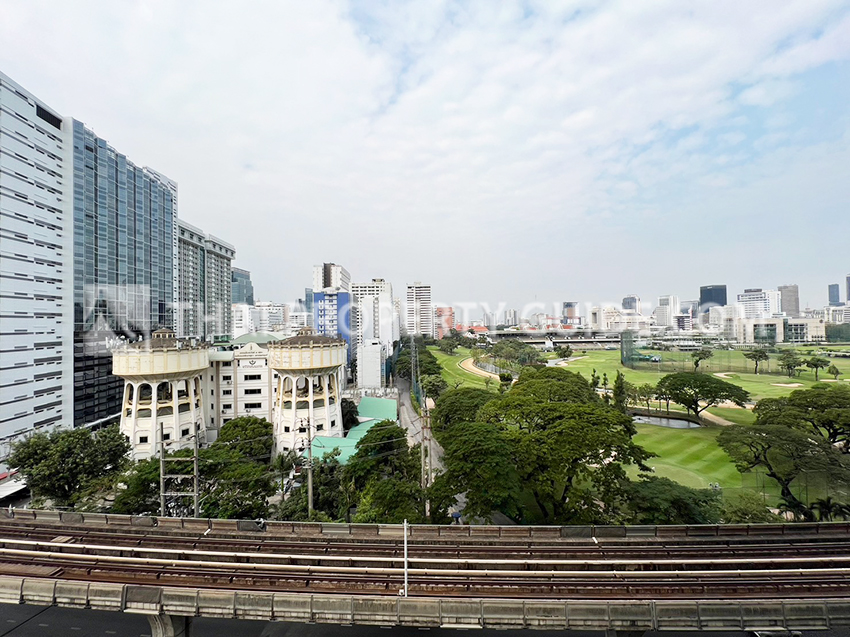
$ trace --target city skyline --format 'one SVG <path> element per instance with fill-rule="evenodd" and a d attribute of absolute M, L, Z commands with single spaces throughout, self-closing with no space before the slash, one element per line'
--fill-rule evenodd
<path fill-rule="evenodd" d="M 636 290 L 647 300 L 672 293 L 695 299 L 700 285 L 723 281 L 731 291 L 797 282 L 801 307 L 827 305 L 827 283 L 843 279 L 850 267 L 841 251 L 850 221 L 844 209 L 850 197 L 850 127 L 845 106 L 850 96 L 850 8 L 845 1 L 681 7 L 676 4 L 583 6 L 503 5 L 499 14 L 486 5 L 373 6 L 341 3 L 261 6 L 254 12 L 231 12 L 225 4 L 114 6 L 97 1 L 71 6 L 5 1 L 0 69 L 61 112 L 82 114 L 95 131 L 144 165 L 155 165 L 181 186 L 181 218 L 243 248 L 236 266 L 252 271 L 258 299 L 295 299 L 305 284 L 298 263 L 344 262 L 360 281 L 387 275 L 385 251 L 361 249 L 385 237 L 408 243 L 389 280 L 397 287 L 427 278 L 439 299 L 483 298 L 517 307 L 536 299 L 593 298 L 616 300 Z M 18 55 L 37 34 L 41 47 L 31 55 Z M 813 237 L 787 231 L 804 220 Z M 457 276 L 458 268 L 495 274 Z M 68 65 L 86 72 L 68 74 Z"/>

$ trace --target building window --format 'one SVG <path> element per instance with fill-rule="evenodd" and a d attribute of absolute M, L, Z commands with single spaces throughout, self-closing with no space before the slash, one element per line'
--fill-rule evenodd
<path fill-rule="evenodd" d="M 223 381 L 230 381 L 232 377 L 230 376 L 232 375 L 223 375 L 222 378 Z"/>
<path fill-rule="evenodd" d="M 246 409 L 258 409 L 262 408 L 262 403 L 246 403 L 245 406 Z"/>
<path fill-rule="evenodd" d="M 228 389 L 224 390 L 222 390 L 222 394 L 225 395 L 232 395 L 232 390 Z"/>
<path fill-rule="evenodd" d="M 244 378 L 245 381 L 261 380 L 261 375 L 259 374 L 246 374 Z"/>
<path fill-rule="evenodd" d="M 170 440 L 170 433 L 164 433 L 163 436 L 163 440 Z"/>
<path fill-rule="evenodd" d="M 232 404 L 222 404 L 222 409 L 224 410 L 228 410 L 232 409 Z"/>
<path fill-rule="evenodd" d="M 184 437 L 188 436 L 190 431 L 190 429 L 189 428 L 185 428 L 181 430 L 181 436 Z"/>
<path fill-rule="evenodd" d="M 259 395 L 262 393 L 262 389 L 257 388 L 255 389 L 245 389 L 244 391 L 245 395 Z"/>
<path fill-rule="evenodd" d="M 140 436 L 139 439 L 139 444 L 147 444 L 149 439 L 148 440 L 148 436 Z"/>

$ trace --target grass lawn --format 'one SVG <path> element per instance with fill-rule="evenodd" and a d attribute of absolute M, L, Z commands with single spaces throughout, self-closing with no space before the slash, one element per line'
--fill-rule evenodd
<path fill-rule="evenodd" d="M 436 347 L 432 346 L 428 348 L 442 367 L 442 376 L 452 389 L 459 382 L 461 387 L 474 387 L 486 389 L 486 386 L 484 377 L 469 372 L 460 367 L 460 363 L 465 359 L 470 357 L 470 350 L 466 348 L 458 348 L 453 355 L 448 355 L 441 351 Z M 491 383 L 492 387 L 498 383 Z"/>
<path fill-rule="evenodd" d="M 755 423 L 755 415 L 751 410 L 745 409 L 728 408 L 720 407 L 711 407 L 706 410 L 733 423 L 747 425 Z"/>
<path fill-rule="evenodd" d="M 659 456 L 651 459 L 646 463 L 655 469 L 654 475 L 669 478 L 684 485 L 696 488 L 707 488 L 710 483 L 719 483 L 723 488 L 738 489 L 743 486 L 741 475 L 726 453 L 717 445 L 716 438 L 720 431 L 721 427 L 702 427 L 691 429 L 678 429 L 646 424 L 638 424 L 635 442 Z M 629 474 L 635 478 L 638 472 L 635 467 L 628 467 Z"/>

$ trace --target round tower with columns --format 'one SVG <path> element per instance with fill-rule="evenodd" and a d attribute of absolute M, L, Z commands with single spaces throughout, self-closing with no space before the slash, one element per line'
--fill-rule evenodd
<path fill-rule="evenodd" d="M 343 437 L 343 427 L 340 403 L 341 374 L 346 361 L 346 344 L 344 340 L 314 334 L 309 327 L 299 331 L 298 335 L 285 340 L 269 343 L 269 366 L 278 374 L 275 383 L 273 416 L 275 454 L 303 448 L 314 434 Z"/>
<path fill-rule="evenodd" d="M 120 429 L 131 441 L 133 459 L 144 459 L 159 455 L 162 441 L 171 451 L 194 447 L 193 435 L 198 435 L 198 444 L 203 445 L 206 435 L 206 423 L 202 376 L 209 366 L 208 348 L 204 345 L 194 346 L 187 341 L 176 339 L 173 330 L 162 329 L 153 333 L 149 340 L 128 344 L 113 351 L 113 373 L 125 380 L 120 425 Z"/>

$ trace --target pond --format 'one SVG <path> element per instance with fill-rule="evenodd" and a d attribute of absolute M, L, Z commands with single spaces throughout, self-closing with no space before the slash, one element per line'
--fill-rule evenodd
<path fill-rule="evenodd" d="M 660 416 L 654 416 L 637 415 L 633 416 L 634 423 L 649 424 L 678 429 L 697 428 L 701 425 L 684 419 Z"/>

